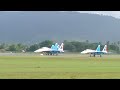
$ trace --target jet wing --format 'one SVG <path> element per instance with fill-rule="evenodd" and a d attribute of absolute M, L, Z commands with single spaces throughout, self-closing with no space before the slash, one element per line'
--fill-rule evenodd
<path fill-rule="evenodd" d="M 82 50 L 81 54 L 85 54 L 94 53 L 96 51 L 91 49 L 87 49 L 83 51 Z"/>
<path fill-rule="evenodd" d="M 51 51 L 51 48 L 46 47 L 42 47 L 44 48 L 41 48 L 33 52 L 44 52 Z"/>

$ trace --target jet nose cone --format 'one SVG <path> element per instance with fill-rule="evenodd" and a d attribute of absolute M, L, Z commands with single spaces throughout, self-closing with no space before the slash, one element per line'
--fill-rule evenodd
<path fill-rule="evenodd" d="M 83 52 L 84 51 L 80 52 L 83 53 Z"/>
<path fill-rule="evenodd" d="M 81 54 L 85 54 L 87 52 L 83 51 L 82 50 Z"/>

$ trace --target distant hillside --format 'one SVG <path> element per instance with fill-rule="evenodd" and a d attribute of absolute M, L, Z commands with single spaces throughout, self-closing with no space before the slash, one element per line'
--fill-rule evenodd
<path fill-rule="evenodd" d="M 120 20 L 109 16 L 102 16 L 98 15 L 81 13 L 75 12 L 57 12 L 48 11 L 30 12 L 26 11 L 22 12 L 2 12 L 1 10 L 0 15 L 0 42 L 21 42 L 28 43 L 39 42 L 48 39 L 56 41 L 71 40 L 80 40 L 99 41 L 103 41 L 101 42 L 108 41 L 119 41 L 120 39 Z"/>

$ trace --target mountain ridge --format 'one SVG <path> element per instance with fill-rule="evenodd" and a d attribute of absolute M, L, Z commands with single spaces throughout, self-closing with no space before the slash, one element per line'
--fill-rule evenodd
<path fill-rule="evenodd" d="M 0 12 L 0 42 L 13 42 L 32 43 L 36 43 L 47 39 L 50 40 L 56 41 L 71 40 L 81 40 L 79 41 L 85 40 L 102 42 L 109 41 L 119 41 L 120 35 L 119 36 L 120 30 L 120 20 L 112 17 L 110 16 L 103 16 L 92 14 L 83 13 L 73 12 L 67 12 L 49 11 L 31 11 L 27 12 L 23 11 L 24 12 Z"/>

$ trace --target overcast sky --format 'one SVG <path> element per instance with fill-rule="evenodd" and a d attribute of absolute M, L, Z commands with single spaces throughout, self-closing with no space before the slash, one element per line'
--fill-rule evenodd
<path fill-rule="evenodd" d="M 112 16 L 112 17 L 120 19 L 120 11 L 78 11 L 76 12 L 84 13 L 97 14 L 101 15 L 105 15 Z M 2 11 L 5 12 L 22 12 L 20 11 Z M 34 11 L 33 10 L 33 12 L 34 12 Z M 63 10 L 63 12 L 64 12 L 64 11 Z"/>
<path fill-rule="evenodd" d="M 89 13 L 93 14 L 106 15 L 111 16 L 117 18 L 119 18 L 120 20 L 120 11 L 78 11 L 76 12 L 85 13 Z"/>

